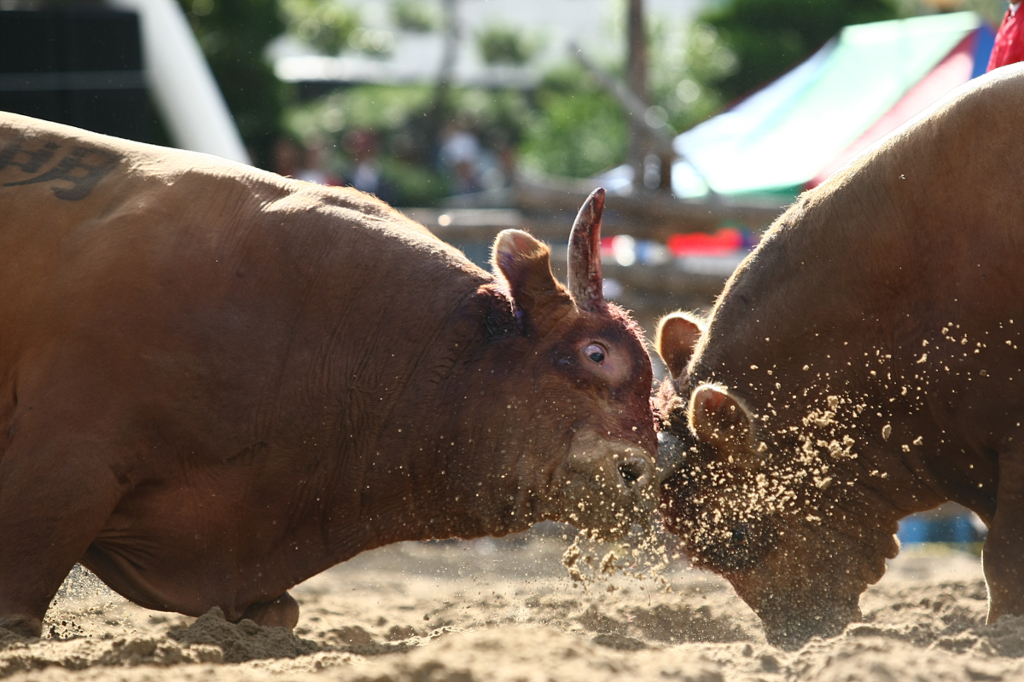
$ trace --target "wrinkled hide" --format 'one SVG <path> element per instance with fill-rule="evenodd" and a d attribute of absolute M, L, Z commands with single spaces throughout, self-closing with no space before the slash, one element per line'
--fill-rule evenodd
<path fill-rule="evenodd" d="M 287 588 L 363 550 L 401 540 L 507 534 L 551 518 L 612 536 L 645 519 L 653 507 L 655 435 L 649 400 L 651 369 L 637 327 L 620 309 L 604 302 L 591 258 L 599 238 L 603 192 L 590 197 L 573 229 L 572 259 L 584 266 L 584 278 L 564 288 L 551 275 L 548 247 L 514 229 L 497 236 L 490 274 L 388 206 L 356 191 L 315 186 L 201 155 L 137 144 L 3 113 L 0 126 L 0 625 L 36 636 L 49 602 L 73 564 L 81 562 L 119 593 L 145 607 L 199 615 L 218 605 L 230 619 L 293 627 L 299 611 Z M 569 290 L 586 292 L 586 301 L 574 301 Z"/>

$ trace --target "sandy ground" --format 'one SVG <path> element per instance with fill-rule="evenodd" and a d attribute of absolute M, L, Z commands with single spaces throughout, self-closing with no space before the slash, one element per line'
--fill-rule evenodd
<path fill-rule="evenodd" d="M 583 544 L 574 581 L 562 559 L 574 536 L 550 525 L 513 538 L 467 542 L 403 543 L 364 554 L 298 586 L 293 592 L 303 609 L 295 634 L 246 622 L 228 625 L 215 611 L 197 619 L 139 609 L 107 590 L 91 575 L 76 569 L 51 608 L 42 640 L 28 640 L 0 634 L 0 679 L 15 681 L 315 680 L 404 681 L 412 682 L 666 680 L 715 681 L 870 680 L 1024 680 L 1024 619 L 1008 618 L 992 627 L 984 626 L 985 590 L 977 557 L 938 546 L 912 546 L 891 563 L 886 577 L 861 598 L 865 619 L 832 640 L 814 640 L 795 653 L 769 647 L 752 612 L 717 577 L 687 568 L 683 560 L 670 561 L 666 569 L 655 553 L 632 557 L 628 546 Z"/>

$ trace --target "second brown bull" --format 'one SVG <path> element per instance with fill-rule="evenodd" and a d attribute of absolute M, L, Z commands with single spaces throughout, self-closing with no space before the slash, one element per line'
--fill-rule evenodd
<path fill-rule="evenodd" d="M 707 323 L 678 314 L 662 321 L 658 347 L 672 374 L 661 395 L 666 460 L 674 459 L 676 472 L 662 487 L 670 524 L 682 537 L 695 562 L 724 575 L 761 618 L 770 642 L 796 647 L 814 635 L 834 635 L 860 616 L 859 595 L 883 575 L 886 559 L 896 555 L 899 518 L 953 500 L 976 512 L 989 528 L 982 560 L 989 591 L 988 622 L 1007 614 L 1024 615 L 1024 221 L 1021 189 L 1024 185 L 1024 71 L 1007 68 L 973 82 L 942 105 L 798 200 L 777 222 L 729 280 Z"/>

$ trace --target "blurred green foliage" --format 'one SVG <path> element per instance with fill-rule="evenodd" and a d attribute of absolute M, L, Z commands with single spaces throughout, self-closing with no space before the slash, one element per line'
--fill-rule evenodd
<path fill-rule="evenodd" d="M 666 121 L 669 131 L 681 132 L 713 115 L 725 104 L 782 74 L 810 55 L 846 25 L 895 18 L 900 14 L 895 0 L 728 0 L 710 6 L 691 27 L 670 26 L 654 17 L 648 17 L 648 96 L 654 118 Z M 520 149 L 524 165 L 550 173 L 585 177 L 622 162 L 626 154 L 627 117 L 614 99 L 604 93 L 580 70 L 552 74 L 539 88 L 534 99 L 536 107 Z"/>
<path fill-rule="evenodd" d="M 339 54 L 348 44 L 351 34 L 360 27 L 359 13 L 348 5 L 336 0 L 279 0 L 281 13 L 289 32 L 300 40 L 329 55 Z"/>
<path fill-rule="evenodd" d="M 391 13 L 396 26 L 401 29 L 412 32 L 429 32 L 435 30 L 440 25 L 440 16 L 435 6 L 423 0 L 394 0 L 391 5 Z"/>
<path fill-rule="evenodd" d="M 376 85 L 346 86 L 311 101 L 297 102 L 297 90 L 278 84 L 262 55 L 269 41 L 287 31 L 328 55 L 352 48 L 385 57 L 394 42 L 390 31 L 362 27 L 354 0 L 181 0 L 256 163 L 268 168 L 273 139 L 286 132 L 299 141 L 326 140 L 336 174 L 344 175 L 351 161 L 345 137 L 355 132 L 374 138 L 382 172 L 397 204 L 432 204 L 450 191 L 449 179 L 438 165 L 439 128 L 449 121 L 473 132 L 484 147 L 503 159 L 514 149 L 520 167 L 544 173 L 580 177 L 593 175 L 623 162 L 628 149 L 628 118 L 618 103 L 581 67 L 567 63 L 547 74 L 537 87 L 525 91 Z M 810 55 L 846 25 L 934 11 L 935 0 L 724 0 L 710 5 L 692 26 L 674 25 L 650 14 L 647 19 L 649 120 L 665 121 L 670 133 L 684 130 L 716 113 L 725 104 L 780 75 Z M 508 26 L 493 25 L 475 38 L 488 63 L 523 64 L 539 49 L 539 42 Z M 437 5 L 421 0 L 392 0 L 390 10 L 395 27 L 404 31 L 438 31 L 441 23 Z M 960 3 L 998 23 L 1005 6 L 1004 0 L 964 0 Z M 626 65 L 605 66 L 621 79 Z"/>
<path fill-rule="evenodd" d="M 660 106 L 667 114 L 667 124 L 672 131 L 679 132 L 687 129 L 716 113 L 724 103 L 721 93 L 711 84 L 734 71 L 737 63 L 735 54 L 723 44 L 714 28 L 704 23 L 695 23 L 681 31 L 671 32 L 657 22 L 651 22 L 648 31 L 649 59 L 648 88 L 651 105 Z"/>
<path fill-rule="evenodd" d="M 352 128 L 372 128 L 381 131 L 400 131 L 414 118 L 421 115 L 432 102 L 433 88 L 427 85 L 398 87 L 382 85 L 363 85 L 338 89 L 305 105 L 295 106 L 289 109 L 285 122 L 288 129 L 302 139 L 323 131 L 333 134 Z"/>
<path fill-rule="evenodd" d="M 779 76 L 809 56 L 847 25 L 898 18 L 897 0 L 728 0 L 701 13 L 698 21 L 712 28 L 723 46 L 735 55 L 735 65 L 728 72 L 709 79 L 707 85 L 714 87 L 728 100 L 741 96 Z"/>
<path fill-rule="evenodd" d="M 912 16 L 937 11 L 972 11 L 978 13 L 994 26 L 998 26 L 1007 8 L 1007 0 L 895 0 L 901 16 Z"/>
<path fill-rule="evenodd" d="M 268 167 L 274 142 L 280 131 L 280 120 L 284 108 L 286 89 L 275 77 L 271 67 L 263 58 L 264 48 L 269 41 L 284 32 L 285 27 L 279 13 L 278 0 L 179 0 L 188 17 L 242 136 L 256 165 Z"/>
<path fill-rule="evenodd" d="M 534 110 L 527 121 L 519 149 L 519 161 L 525 169 L 544 173 L 577 177 L 590 176 L 620 163 L 625 156 L 628 132 L 626 116 L 614 98 L 600 87 L 588 73 L 578 66 L 571 66 L 550 72 L 533 95 Z"/>
<path fill-rule="evenodd" d="M 493 24 L 484 28 L 476 37 L 477 47 L 484 62 L 488 64 L 501 64 L 522 65 L 528 63 L 537 52 L 540 46 L 540 42 L 525 35 L 522 28 L 503 24 Z"/>

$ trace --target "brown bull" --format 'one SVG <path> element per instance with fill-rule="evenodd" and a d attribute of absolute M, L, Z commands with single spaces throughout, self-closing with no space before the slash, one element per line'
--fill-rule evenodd
<path fill-rule="evenodd" d="M 314 186 L 205 156 L 136 144 L 12 115 L 0 117 L 0 625 L 36 636 L 48 605 L 71 566 L 80 561 L 117 592 L 145 607 L 197 615 L 217 605 L 231 618 L 294 627 L 299 611 L 287 588 L 368 548 L 402 540 L 502 535 L 550 518 L 614 534 L 650 513 L 655 439 L 649 400 L 651 366 L 634 323 L 602 297 L 598 241 L 603 192 L 595 192 L 581 211 L 570 240 L 570 289 L 553 280 L 547 248 L 521 231 L 504 231 L 494 243 L 492 275 L 383 203 L 359 192 Z"/>
<path fill-rule="evenodd" d="M 662 494 L 670 521 L 697 563 L 724 575 L 762 620 L 770 642 L 796 647 L 813 635 L 834 635 L 859 616 L 859 594 L 883 575 L 886 560 L 899 550 L 894 536 L 899 518 L 953 500 L 975 511 L 989 527 L 982 560 L 989 591 L 989 623 L 1005 614 L 1024 615 L 1024 250 L 1024 71 L 1006 69 L 974 82 L 810 193 L 806 193 L 780 218 L 729 281 L 706 323 L 680 314 L 664 319 L 658 347 L 672 374 L 660 393 L 666 460 L 676 456 L 678 473 L 664 482 Z"/>

